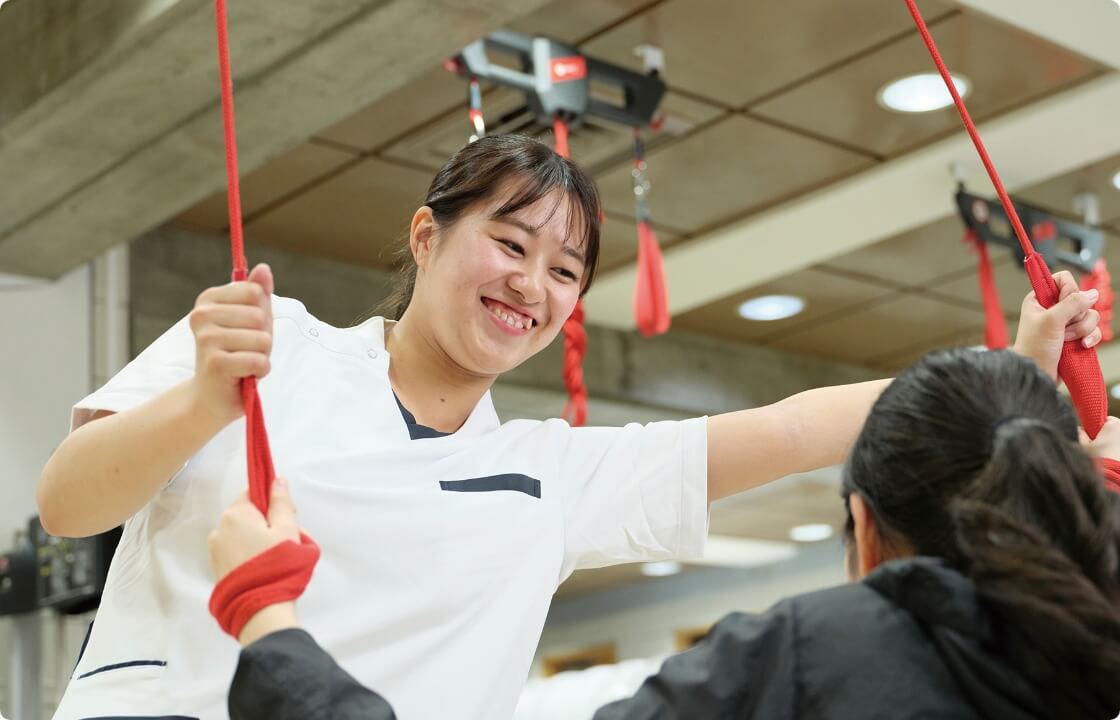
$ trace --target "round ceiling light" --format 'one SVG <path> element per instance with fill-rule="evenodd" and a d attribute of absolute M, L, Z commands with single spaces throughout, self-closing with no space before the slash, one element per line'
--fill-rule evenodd
<path fill-rule="evenodd" d="M 1114 187 L 1120 190 L 1120 171 L 1113 175 L 1112 179 L 1112 183 Z M 1120 0 L 1116 1 L 1120 2 Z"/>
<path fill-rule="evenodd" d="M 662 561 L 658 562 L 648 562 L 641 565 L 641 571 L 643 575 L 650 577 L 663 577 L 673 575 L 679 573 L 682 569 L 680 563 L 675 561 Z"/>
<path fill-rule="evenodd" d="M 1116 399 L 1120 399 L 1120 384 L 1114 384 L 1110 389 L 1110 395 Z"/>
<path fill-rule="evenodd" d="M 815 523 L 813 524 L 800 525 L 791 528 L 789 535 L 792 540 L 805 543 L 823 541 L 833 536 L 833 529 L 830 525 L 821 523 Z"/>
<path fill-rule="evenodd" d="M 953 105 L 953 100 L 940 75 L 935 73 L 923 73 L 903 77 L 888 84 L 879 91 L 878 98 L 881 105 L 893 111 L 904 113 L 921 113 L 934 111 Z M 963 99 L 970 90 L 970 82 L 961 75 L 951 75 L 957 91 Z"/>
<path fill-rule="evenodd" d="M 771 321 L 785 319 L 796 315 L 804 310 L 806 303 L 801 297 L 786 295 L 766 295 L 748 300 L 739 305 L 738 310 L 739 315 L 745 319 L 759 321 Z"/>

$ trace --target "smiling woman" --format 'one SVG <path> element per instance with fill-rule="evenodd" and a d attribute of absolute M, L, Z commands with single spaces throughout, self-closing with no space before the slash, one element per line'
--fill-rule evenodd
<path fill-rule="evenodd" d="M 572 427 L 562 420 L 500 422 L 489 392 L 497 377 L 541 351 L 555 339 L 594 275 L 599 246 L 599 202 L 592 180 L 580 168 L 531 138 L 493 136 L 460 148 L 437 175 L 411 223 L 394 320 L 376 316 L 351 329 L 330 327 L 293 299 L 274 297 L 271 269 L 257 265 L 246 280 L 204 290 L 191 313 L 73 411 L 73 430 L 44 468 L 38 495 L 43 526 L 56 536 L 93 534 L 127 521 L 95 624 L 55 720 L 131 716 L 226 717 L 225 695 L 238 651 L 206 611 L 213 583 L 208 568 L 207 538 L 219 523 L 228 530 L 259 511 L 243 502 L 226 511 L 245 486 L 241 377 L 257 376 L 277 469 L 300 513 L 299 523 L 321 548 L 321 558 L 299 608 L 302 624 L 362 682 L 380 689 L 404 717 L 502 718 L 511 716 L 556 587 L 577 568 L 700 557 L 705 541 L 709 502 L 789 474 L 840 463 L 885 382 L 813 390 L 769 406 L 712 417 L 620 427 Z M 1067 299 L 1051 310 L 1024 306 L 1020 333 L 1033 338 L 1040 359 L 1052 373 L 1063 332 L 1097 334 L 1088 298 L 1060 277 Z M 222 626 L 243 640 L 260 631 L 266 614 Z"/>

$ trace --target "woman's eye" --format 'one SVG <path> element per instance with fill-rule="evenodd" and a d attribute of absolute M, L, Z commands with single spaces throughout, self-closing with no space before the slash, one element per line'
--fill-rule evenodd
<path fill-rule="evenodd" d="M 578 278 L 575 273 L 563 267 L 553 268 L 558 274 L 565 278 L 573 281 L 578 280 Z"/>
<path fill-rule="evenodd" d="M 518 254 L 523 255 L 525 254 L 524 249 L 521 245 L 515 242 L 502 239 L 496 239 L 499 243 L 505 246 L 512 251 Z"/>

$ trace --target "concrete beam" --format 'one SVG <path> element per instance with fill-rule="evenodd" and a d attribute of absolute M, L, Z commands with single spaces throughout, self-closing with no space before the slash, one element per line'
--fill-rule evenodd
<path fill-rule="evenodd" d="M 678 314 L 952 214 L 956 182 L 949 170 L 954 163 L 961 169 L 971 187 L 982 190 L 991 186 L 968 137 L 963 132 L 814 193 L 729 225 L 665 252 L 670 311 Z M 1120 76 L 1109 75 L 984 124 L 980 131 L 1006 185 L 1012 191 L 1120 153 L 1120 133 L 1116 133 L 1114 120 L 1120 91 Z M 633 328 L 631 303 L 636 269 L 631 266 L 598 277 L 586 303 L 589 321 L 613 328 Z"/>
<path fill-rule="evenodd" d="M 1112 0 L 1063 0 L 1059 2 L 1023 2 L 1019 0 L 954 0 L 957 5 L 1017 28 L 1115 69 L 1120 69 L 1120 43 L 1116 42 L 1120 34 L 1120 7 Z"/>
<path fill-rule="evenodd" d="M 88 2 L 84 0 L 51 0 L 45 2 L 22 1 L 2 3 L 0 18 L 0 64 L 5 70 L 0 76 L 0 126 L 14 118 L 111 47 L 141 27 L 176 0 L 115 0 L 111 2 Z"/>
<path fill-rule="evenodd" d="M 110 246 L 136 236 L 225 186 L 212 1 L 206 0 L 151 1 L 152 16 L 0 129 L 0 167 L 20 169 L 21 177 L 0 195 L 0 271 L 53 278 L 97 255 Z M 239 0 L 230 4 L 230 25 L 241 169 L 246 172 L 409 82 L 479 36 L 545 4 L 546 0 L 308 0 L 278 4 L 269 0 Z"/>
<path fill-rule="evenodd" d="M 735 410 L 767 404 L 812 387 L 875 379 L 873 372 L 816 358 L 705 337 L 673 332 L 655 339 L 644 339 L 636 333 L 589 326 L 589 353 L 583 368 L 591 397 L 591 421 L 604 424 L 676 418 Z M 131 252 L 132 351 L 134 355 L 190 310 L 199 291 L 228 279 L 228 247 L 225 239 L 163 227 L 134 241 Z M 279 294 L 300 299 L 316 317 L 338 326 L 347 326 L 370 314 L 387 293 L 390 278 L 386 273 L 328 260 L 304 257 L 269 248 L 252 248 L 251 260 L 272 264 Z M 504 376 L 494 395 L 499 405 L 521 417 L 556 417 L 562 411 L 565 395 L 561 379 L 562 345 L 559 339 L 552 347 Z"/>

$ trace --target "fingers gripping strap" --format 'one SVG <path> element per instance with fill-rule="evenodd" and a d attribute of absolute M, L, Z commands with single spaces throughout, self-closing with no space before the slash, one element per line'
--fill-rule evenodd
<path fill-rule="evenodd" d="M 1082 277 L 1081 287 L 1082 291 L 1097 290 L 1100 296 L 1094 307 L 1100 314 L 1099 327 L 1101 331 L 1101 342 L 1110 342 L 1114 337 L 1112 326 L 1113 305 L 1115 297 L 1111 285 L 1111 278 L 1105 260 L 1102 258 L 1097 260 L 1092 271 L 1088 274 Z"/>
<path fill-rule="evenodd" d="M 270 605 L 296 600 L 307 586 L 320 555 L 320 549 L 310 537 L 301 533 L 299 543 L 288 541 L 275 545 L 234 569 L 216 585 L 210 597 L 209 608 L 223 630 L 235 638 L 239 637 L 246 623 L 259 611 Z"/>
<path fill-rule="evenodd" d="M 918 30 L 950 94 L 967 131 L 988 174 L 1025 255 L 1027 272 L 1039 303 L 1045 308 L 1053 306 L 1058 300 L 1057 285 L 1041 257 L 1035 253 L 1028 236 L 972 120 L 914 0 L 904 0 Z M 1091 437 L 1095 437 L 1103 425 L 1107 412 L 1107 396 L 1095 349 L 1086 350 L 1077 340 L 1064 343 L 1058 369 L 1059 375 L 1066 383 L 1084 428 Z"/>
<path fill-rule="evenodd" d="M 1106 488 L 1114 492 L 1120 493 L 1120 461 L 1109 458 L 1098 458 L 1097 464 L 1104 478 Z"/>
<path fill-rule="evenodd" d="M 1107 401 L 1103 376 L 1095 350 L 1084 348 L 1078 341 L 1064 342 L 1057 371 L 1066 384 L 1082 425 L 1091 438 L 1097 436 L 1107 417 Z M 1052 307 L 1058 300 L 1058 288 L 1053 276 L 1040 255 L 1033 253 L 1025 261 L 1026 272 L 1039 302 L 1043 307 Z"/>

